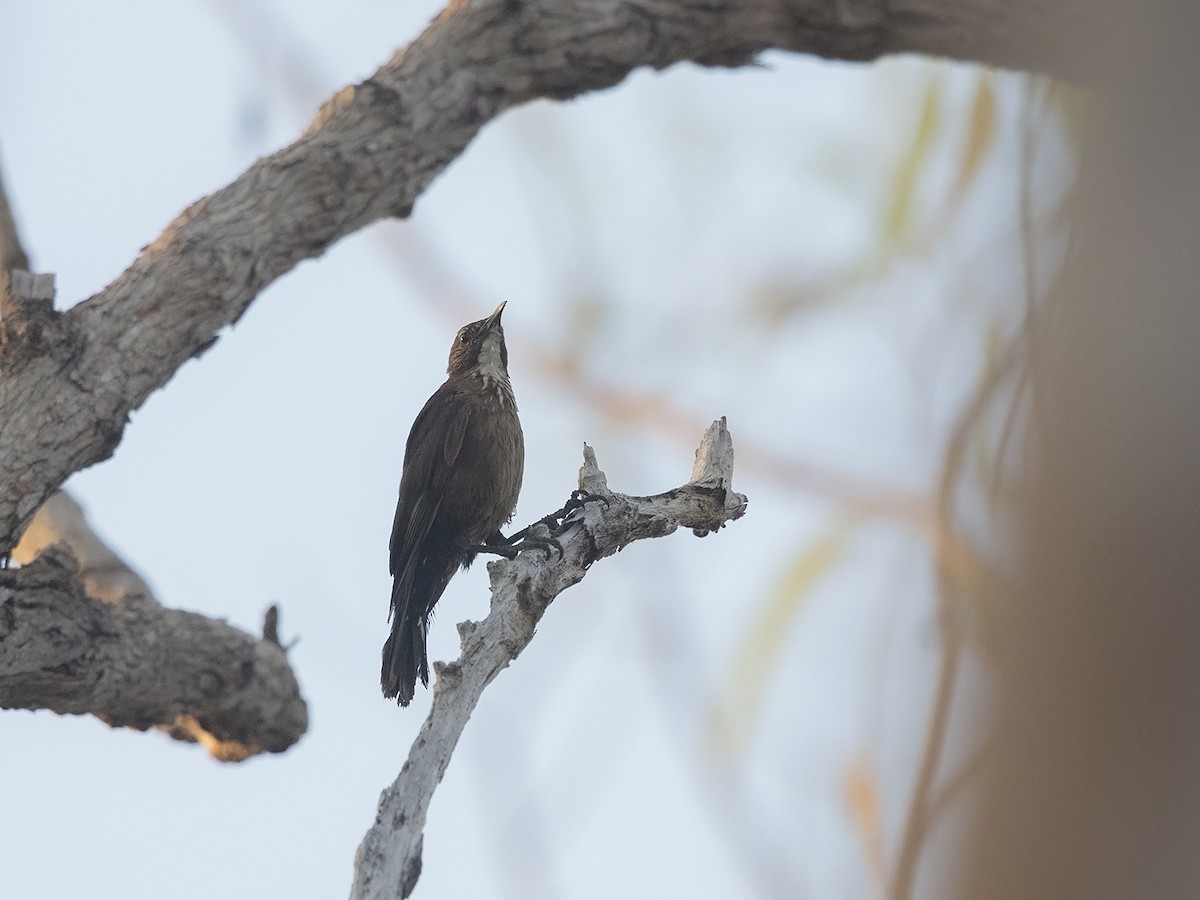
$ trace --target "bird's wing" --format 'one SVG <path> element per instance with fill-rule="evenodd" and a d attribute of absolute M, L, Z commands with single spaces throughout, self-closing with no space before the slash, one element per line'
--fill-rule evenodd
<path fill-rule="evenodd" d="M 397 507 L 390 544 L 390 572 L 398 578 L 413 553 L 423 542 L 433 526 L 455 463 L 461 450 L 471 413 L 470 404 L 462 402 L 447 385 L 443 385 L 427 402 L 415 420 L 408 439 Z"/>

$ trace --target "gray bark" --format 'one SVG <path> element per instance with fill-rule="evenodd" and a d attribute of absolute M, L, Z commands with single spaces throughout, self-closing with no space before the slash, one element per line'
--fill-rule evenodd
<path fill-rule="evenodd" d="M 142 578 L 94 534 L 77 502 L 60 491 L 43 504 L 12 555 L 24 568 L 0 572 L 0 709 L 45 709 L 62 714 L 92 714 L 111 725 L 144 729 L 153 726 L 180 740 L 201 743 L 217 760 L 240 761 L 261 752 L 281 752 L 297 742 L 307 728 L 307 709 L 277 634 L 278 614 L 274 607 L 268 610 L 260 640 L 220 620 L 161 607 Z"/>

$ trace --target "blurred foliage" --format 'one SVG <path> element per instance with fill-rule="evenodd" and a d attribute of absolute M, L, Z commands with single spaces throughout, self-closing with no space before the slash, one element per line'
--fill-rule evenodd
<path fill-rule="evenodd" d="M 931 79 L 924 92 L 911 141 L 902 156 L 891 183 L 891 191 L 885 202 L 882 220 L 883 240 L 879 249 L 887 256 L 906 244 L 916 216 L 914 208 L 919 181 L 928 164 L 942 120 L 943 89 L 941 80 L 935 77 Z"/>
<path fill-rule="evenodd" d="M 785 656 L 785 641 L 820 581 L 842 560 L 847 543 L 860 521 L 856 515 L 833 522 L 828 531 L 801 550 L 781 575 L 774 587 L 756 607 L 731 665 L 728 695 L 710 715 L 710 738 L 714 754 L 719 758 L 726 759 L 743 755 L 755 732 L 755 724 L 767 695 L 770 678 Z"/>
<path fill-rule="evenodd" d="M 979 73 L 967 111 L 966 142 L 955 166 L 953 180 L 935 205 L 935 214 L 921 216 L 922 200 L 928 206 L 930 172 L 936 168 L 947 141 L 955 140 L 962 126 L 959 114 L 964 111 L 962 103 L 947 101 L 944 75 L 935 69 L 929 75 L 914 115 L 911 135 L 899 154 L 892 174 L 885 181 L 878 230 L 874 245 L 847 267 L 814 274 L 802 280 L 771 278 L 750 290 L 747 300 L 753 317 L 772 327 L 791 317 L 820 306 L 849 298 L 887 276 L 899 261 L 926 254 L 953 224 L 971 189 L 985 171 L 984 165 L 999 136 L 996 78 L 985 70 Z"/>
<path fill-rule="evenodd" d="M 862 756 L 855 758 L 845 770 L 842 783 L 842 797 L 853 823 L 867 866 L 877 886 L 881 889 L 886 879 L 886 867 L 882 823 L 880 787 L 876 771 Z"/>
<path fill-rule="evenodd" d="M 969 189 L 981 173 L 983 163 L 997 136 L 997 103 L 995 87 L 991 75 L 984 73 L 980 76 L 971 107 L 966 146 L 952 186 L 948 193 L 943 209 L 941 226 L 947 225 L 950 217 L 959 209 Z"/>

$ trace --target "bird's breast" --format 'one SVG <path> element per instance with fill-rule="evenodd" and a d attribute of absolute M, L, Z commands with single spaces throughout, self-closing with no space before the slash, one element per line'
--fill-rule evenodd
<path fill-rule="evenodd" d="M 523 477 L 524 455 L 523 435 L 510 388 L 506 400 L 502 401 L 489 391 L 474 397 L 472 414 L 460 457 L 463 466 L 457 467 L 459 496 L 466 498 L 463 509 L 471 520 L 472 543 L 481 543 L 510 519 L 517 502 Z"/>

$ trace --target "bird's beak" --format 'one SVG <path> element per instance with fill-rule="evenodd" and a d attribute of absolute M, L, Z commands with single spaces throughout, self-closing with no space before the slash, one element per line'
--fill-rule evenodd
<path fill-rule="evenodd" d="M 500 326 L 501 315 L 505 308 L 507 301 L 502 301 L 490 316 L 485 320 L 485 324 L 488 329 L 494 328 Z"/>

